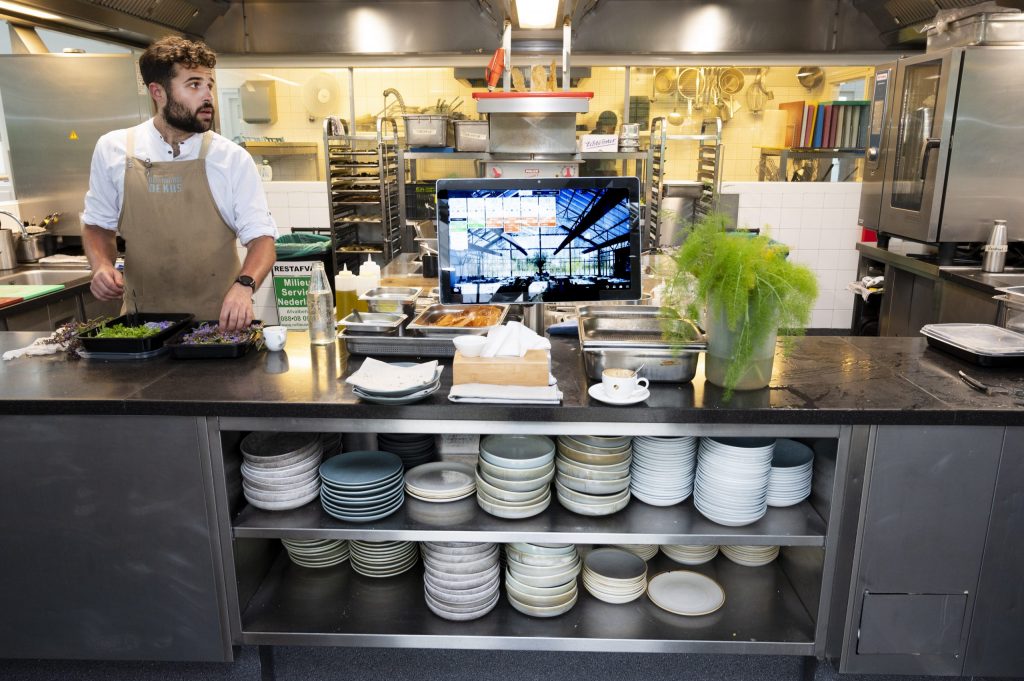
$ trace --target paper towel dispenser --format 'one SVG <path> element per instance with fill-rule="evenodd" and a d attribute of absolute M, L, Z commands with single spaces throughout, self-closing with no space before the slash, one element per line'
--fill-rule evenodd
<path fill-rule="evenodd" d="M 252 124 L 272 124 L 276 122 L 277 116 L 275 80 L 246 80 L 239 89 L 239 94 L 243 121 Z"/>

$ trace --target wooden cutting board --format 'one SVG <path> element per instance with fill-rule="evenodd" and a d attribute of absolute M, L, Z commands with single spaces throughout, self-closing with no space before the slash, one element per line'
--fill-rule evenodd
<path fill-rule="evenodd" d="M 0 297 L 0 308 L 2 308 L 22 301 L 24 299 L 20 297 Z"/>
<path fill-rule="evenodd" d="M 65 284 L 54 284 L 52 285 L 0 285 L 0 297 L 9 297 L 20 298 L 27 300 L 51 293 L 65 288 Z"/>

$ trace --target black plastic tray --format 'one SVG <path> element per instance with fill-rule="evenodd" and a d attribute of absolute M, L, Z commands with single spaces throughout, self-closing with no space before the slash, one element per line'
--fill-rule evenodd
<path fill-rule="evenodd" d="M 929 346 L 983 367 L 1017 367 L 1024 366 L 1024 355 L 1007 355 L 1009 356 L 980 354 L 926 335 Z"/>
<path fill-rule="evenodd" d="M 183 336 L 204 324 L 218 325 L 218 320 L 210 320 L 202 321 L 194 320 L 178 332 L 173 339 L 167 341 L 166 345 L 170 350 L 171 356 L 177 359 L 226 359 L 239 358 L 247 354 L 255 344 L 252 340 L 241 343 L 226 343 L 195 345 L 182 343 Z M 258 320 L 254 320 L 251 325 L 259 325 L 263 323 Z"/>
<path fill-rule="evenodd" d="M 190 313 L 137 313 L 137 325 L 142 325 L 148 322 L 170 321 L 174 322 L 170 327 L 154 335 L 143 338 L 100 338 L 94 337 L 102 327 L 120 324 L 128 325 L 128 315 L 123 315 L 104 324 L 92 328 L 78 335 L 83 348 L 91 353 L 140 353 L 149 352 L 161 348 L 165 342 L 176 334 L 195 317 Z"/>

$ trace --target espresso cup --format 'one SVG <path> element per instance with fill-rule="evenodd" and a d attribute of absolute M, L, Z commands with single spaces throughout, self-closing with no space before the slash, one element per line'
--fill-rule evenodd
<path fill-rule="evenodd" d="M 602 381 L 606 396 L 613 400 L 628 400 L 637 392 L 648 387 L 649 383 L 648 379 L 639 377 L 634 370 L 618 368 L 613 368 L 602 371 Z"/>
<path fill-rule="evenodd" d="M 264 343 L 268 350 L 273 351 L 279 351 L 283 349 L 285 345 L 287 336 L 287 328 L 283 326 L 267 326 L 263 330 Z"/>

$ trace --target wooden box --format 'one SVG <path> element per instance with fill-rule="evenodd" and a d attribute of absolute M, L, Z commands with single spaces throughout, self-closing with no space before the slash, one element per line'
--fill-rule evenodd
<path fill-rule="evenodd" d="M 453 363 L 453 385 L 476 383 L 499 385 L 544 386 L 549 385 L 550 357 L 548 350 L 529 350 L 524 357 L 478 357 L 468 358 L 456 351 Z"/>

